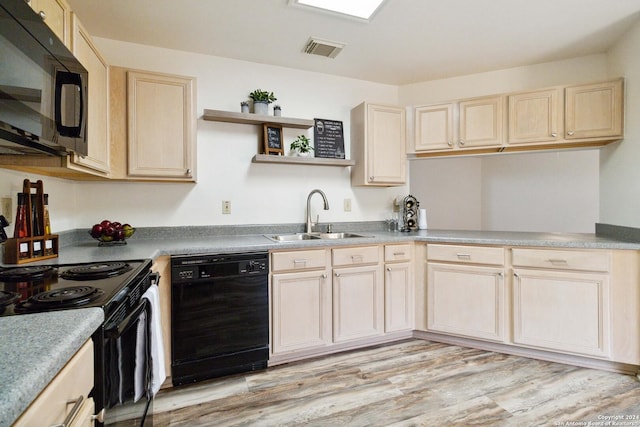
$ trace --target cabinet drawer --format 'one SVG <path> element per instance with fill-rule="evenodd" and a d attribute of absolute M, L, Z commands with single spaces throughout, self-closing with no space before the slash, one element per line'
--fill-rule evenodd
<path fill-rule="evenodd" d="M 32 403 L 16 422 L 13 427 L 30 426 L 44 426 L 61 424 L 73 406 L 67 402 L 75 401 L 82 396 L 85 400 L 93 387 L 94 380 L 93 347 L 92 341 L 88 340 L 78 351 Z"/>
<path fill-rule="evenodd" d="M 610 253 L 606 252 L 574 250 L 523 249 L 515 248 L 512 251 L 513 258 L 512 263 L 514 267 L 554 268 L 553 269 L 573 270 L 596 271 L 605 272 L 609 271 L 611 259 Z"/>
<path fill-rule="evenodd" d="M 438 261 L 477 264 L 500 265 L 504 265 L 504 248 L 500 247 L 484 247 L 453 245 L 449 245 L 429 244 L 427 247 L 427 258 L 431 261 Z"/>
<path fill-rule="evenodd" d="M 347 266 L 364 264 L 379 263 L 379 248 L 376 246 L 365 246 L 363 247 L 339 248 L 332 250 L 332 254 L 333 266 Z"/>
<path fill-rule="evenodd" d="M 326 251 L 322 249 L 318 250 L 308 250 L 285 252 L 280 252 L 272 253 L 271 265 L 271 269 L 273 272 L 294 270 L 303 270 L 325 268 L 326 264 Z"/>
<path fill-rule="evenodd" d="M 401 244 L 399 245 L 386 245 L 384 251 L 384 256 L 385 262 L 402 261 L 411 261 L 411 245 L 405 244 Z"/>

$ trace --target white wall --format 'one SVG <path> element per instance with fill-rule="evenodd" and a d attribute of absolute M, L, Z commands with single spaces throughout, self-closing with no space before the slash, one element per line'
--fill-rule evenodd
<path fill-rule="evenodd" d="M 599 150 L 550 153 L 509 154 L 463 158 L 444 158 L 411 160 L 410 190 L 428 211 L 429 228 L 538 231 L 593 232 L 598 216 Z M 607 79 L 607 56 L 603 54 L 452 78 L 400 87 L 400 102 L 406 105 L 424 105 L 463 98 L 541 88 L 557 85 L 589 82 Z"/>
<path fill-rule="evenodd" d="M 57 231 L 73 228 L 85 228 L 106 217 L 139 226 L 213 225 L 237 224 L 304 223 L 307 194 L 314 188 L 321 188 L 329 198 L 330 210 L 323 212 L 320 198 L 314 199 L 312 206 L 314 215 L 319 213 L 321 222 L 383 220 L 391 210 L 394 197 L 408 194 L 408 186 L 384 189 L 352 188 L 350 184 L 350 168 L 288 165 L 252 164 L 251 160 L 257 151 L 263 128 L 256 126 L 204 121 L 199 118 L 197 135 L 198 153 L 198 182 L 194 184 L 96 182 L 62 182 L 59 187 L 50 183 L 55 180 L 44 177 L 45 188 L 51 195 L 52 228 Z M 322 118 L 344 121 L 345 149 L 349 154 L 349 117 L 351 108 L 364 101 L 398 104 L 398 87 L 290 69 L 96 38 L 97 47 L 111 65 L 197 77 L 197 112 L 200 117 L 204 109 L 240 111 L 240 101 L 247 100 L 249 92 L 257 88 L 274 92 L 285 116 L 300 118 Z M 0 171 L 0 194 L 13 194 L 27 174 Z M 313 130 L 284 129 L 285 143 L 291 141 L 301 132 L 313 138 Z M 232 215 L 221 215 L 221 202 L 231 200 Z M 344 198 L 352 198 L 352 212 L 343 212 Z M 64 209 L 59 207 L 62 200 L 66 200 Z"/>
<path fill-rule="evenodd" d="M 600 220 L 604 223 L 634 227 L 640 227 L 640 73 L 640 55 L 638 55 L 638 46 L 640 46 L 640 21 L 628 33 L 624 35 L 609 53 L 609 73 L 611 77 L 625 76 L 625 98 L 626 102 L 625 111 L 625 138 L 622 143 L 610 146 L 601 151 L 600 162 Z"/>

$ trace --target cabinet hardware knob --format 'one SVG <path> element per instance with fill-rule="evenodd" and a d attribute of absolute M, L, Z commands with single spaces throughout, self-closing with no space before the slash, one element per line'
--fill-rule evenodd
<path fill-rule="evenodd" d="M 192 174 L 192 170 L 191 169 L 187 169 L 186 171 L 186 175 L 189 176 L 193 175 Z"/>
<path fill-rule="evenodd" d="M 498 277 L 502 279 L 504 277 L 504 273 L 503 272 L 499 272 L 497 275 Z"/>
<path fill-rule="evenodd" d="M 25 4 L 26 3 L 30 5 L 31 4 L 31 0 L 25 0 Z"/>
<path fill-rule="evenodd" d="M 458 259 L 470 260 L 471 259 L 471 255 L 469 254 L 462 253 L 458 253 L 456 254 Z"/>
<path fill-rule="evenodd" d="M 564 259 L 548 259 L 547 261 L 552 264 L 555 265 L 568 265 L 568 261 Z"/>
<path fill-rule="evenodd" d="M 102 410 L 95 415 L 92 415 L 91 418 L 93 420 L 98 421 L 101 423 L 103 423 L 104 422 L 106 409 L 103 408 Z"/>
<path fill-rule="evenodd" d="M 320 276 L 324 279 L 328 278 L 327 277 L 327 274 L 325 273 L 324 273 Z"/>
<path fill-rule="evenodd" d="M 463 139 L 460 139 L 459 142 L 460 145 L 463 146 L 464 146 L 465 142 Z"/>
<path fill-rule="evenodd" d="M 46 20 L 46 13 L 43 11 L 39 11 L 39 16 L 44 20 Z"/>
<path fill-rule="evenodd" d="M 570 136 L 573 136 L 574 135 L 574 131 L 569 131 L 566 133 Z"/>
<path fill-rule="evenodd" d="M 552 132 L 551 135 L 551 137 L 555 137 L 553 138 L 557 137 L 557 133 L 556 132 Z"/>
<path fill-rule="evenodd" d="M 447 143 L 448 146 L 451 147 L 453 146 L 453 141 L 449 140 Z"/>
<path fill-rule="evenodd" d="M 370 176 L 369 179 L 370 182 L 373 182 L 374 180 L 374 176 Z"/>
<path fill-rule="evenodd" d="M 335 277 L 340 277 L 340 273 L 335 273 Z"/>

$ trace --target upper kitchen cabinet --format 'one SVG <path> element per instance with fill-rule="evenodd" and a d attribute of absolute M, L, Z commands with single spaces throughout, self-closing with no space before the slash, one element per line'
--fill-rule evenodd
<path fill-rule="evenodd" d="M 26 2 L 43 20 L 47 25 L 67 47 L 71 47 L 71 13 L 69 5 L 63 0 L 26 0 Z"/>
<path fill-rule="evenodd" d="M 447 103 L 447 104 L 428 106 L 415 107 L 415 151 L 441 150 L 454 149 L 454 103 Z"/>
<path fill-rule="evenodd" d="M 414 157 L 421 157 L 569 148 L 596 147 L 620 140 L 623 136 L 624 101 L 623 78 L 609 82 L 542 89 L 467 100 L 460 100 L 432 106 L 415 107 L 415 130 Z"/>
<path fill-rule="evenodd" d="M 108 134 L 108 74 L 109 66 L 92 42 L 91 38 L 75 14 L 72 13 L 72 24 L 73 28 L 72 39 L 72 50 L 74 55 L 87 70 L 89 75 L 88 108 L 88 123 L 87 130 L 88 154 L 85 156 L 74 153 L 69 158 L 71 169 L 86 170 L 92 171 L 99 175 L 107 176 L 110 171 L 110 154 Z"/>
<path fill-rule="evenodd" d="M 115 162 L 112 168 L 112 177 L 118 179 L 158 181 L 171 181 L 194 182 L 196 178 L 196 132 L 195 97 L 196 83 L 195 78 L 112 67 L 110 74 L 111 152 Z"/>
<path fill-rule="evenodd" d="M 561 128 L 562 122 L 562 94 L 560 88 L 527 92 L 510 95 L 508 99 L 509 116 L 508 131 L 508 144 L 521 144 L 559 141 L 563 132 Z"/>
<path fill-rule="evenodd" d="M 416 152 L 454 152 L 458 150 L 492 147 L 498 147 L 503 143 L 504 123 L 504 107 L 505 101 L 503 96 L 491 96 L 471 99 L 436 105 L 415 107 L 415 134 L 414 147 Z"/>
<path fill-rule="evenodd" d="M 565 139 L 570 140 L 593 138 L 623 138 L 623 79 L 613 81 L 594 84 L 572 86 L 565 89 L 566 102 L 565 111 Z"/>
<path fill-rule="evenodd" d="M 394 186 L 406 184 L 406 130 L 405 107 L 362 103 L 351 110 L 351 158 L 356 162 L 351 171 L 351 183 L 355 186 Z"/>

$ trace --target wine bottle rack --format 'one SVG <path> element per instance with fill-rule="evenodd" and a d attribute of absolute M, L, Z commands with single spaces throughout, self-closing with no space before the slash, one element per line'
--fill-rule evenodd
<path fill-rule="evenodd" d="M 25 198 L 26 208 L 26 217 L 30 236 L 26 237 L 14 238 L 8 239 L 4 244 L 4 255 L 3 262 L 6 264 L 20 264 L 57 258 L 59 253 L 59 236 L 56 234 L 45 234 L 33 236 L 32 200 L 31 199 L 32 189 L 35 189 L 35 196 L 38 221 L 37 228 L 40 230 L 45 230 L 44 217 L 44 199 L 43 182 L 40 180 L 34 183 L 25 178 L 23 185 L 23 193 L 29 195 Z"/>

